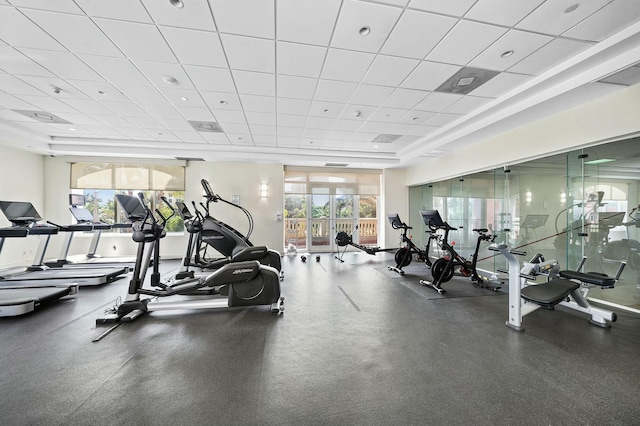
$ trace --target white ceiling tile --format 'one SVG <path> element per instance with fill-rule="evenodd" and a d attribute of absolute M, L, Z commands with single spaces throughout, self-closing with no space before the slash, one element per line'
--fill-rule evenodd
<path fill-rule="evenodd" d="M 419 60 L 378 55 L 371 66 L 362 82 L 370 84 L 389 86 L 398 86 L 413 70 L 420 62 Z"/>
<path fill-rule="evenodd" d="M 113 127 L 117 130 L 124 136 L 135 140 L 142 139 L 146 139 L 150 136 L 146 132 L 136 127 Z"/>
<path fill-rule="evenodd" d="M 569 37 L 587 40 L 600 41 L 631 24 L 640 20 L 640 2 L 636 0 L 615 0 L 607 5 L 596 13 L 590 16 L 567 31 L 563 35 Z"/>
<path fill-rule="evenodd" d="M 98 135 L 103 135 L 109 137 L 119 136 L 123 135 L 119 131 L 108 126 L 102 125 L 84 125 L 83 127 L 87 130 L 94 133 Z"/>
<path fill-rule="evenodd" d="M 307 116 L 296 115 L 282 114 L 278 114 L 277 120 L 277 124 L 278 128 L 283 127 L 281 126 L 288 127 L 304 127 L 306 122 Z"/>
<path fill-rule="evenodd" d="M 256 135 L 272 136 L 276 136 L 277 132 L 277 127 L 276 126 L 254 125 L 249 125 L 251 133 L 254 137 L 254 141 Z"/>
<path fill-rule="evenodd" d="M 349 120 L 358 120 L 363 122 L 371 117 L 377 109 L 377 106 L 364 105 L 351 103 L 345 106 L 345 107 L 341 113 L 339 118 Z"/>
<path fill-rule="evenodd" d="M 316 129 L 323 129 L 327 130 L 331 129 L 336 121 L 336 119 L 332 118 L 318 117 L 314 117 L 310 116 L 307 120 L 306 125 L 307 128 Z"/>
<path fill-rule="evenodd" d="M 115 58 L 87 55 L 78 55 L 80 59 L 97 72 L 106 80 L 113 84 L 123 83 L 130 84 L 148 84 L 148 80 L 144 76 L 128 59 Z"/>
<path fill-rule="evenodd" d="M 391 94 L 394 90 L 394 87 L 381 86 L 364 84 L 360 84 L 355 91 L 349 101 L 350 103 L 374 106 L 378 106 L 384 103 L 384 102 Z"/>
<path fill-rule="evenodd" d="M 431 52 L 426 57 L 427 60 L 459 65 L 465 65 L 506 33 L 507 29 L 493 25 L 485 24 L 463 20 L 459 22 Z"/>
<path fill-rule="evenodd" d="M 585 42 L 558 38 L 552 41 L 514 65 L 508 69 L 513 72 L 537 75 L 550 68 L 560 63 L 582 51 L 592 46 L 592 44 Z"/>
<path fill-rule="evenodd" d="M 118 128 L 133 127 L 134 125 L 130 122 L 124 118 L 116 115 L 92 115 L 92 118 L 104 125 L 113 127 Z"/>
<path fill-rule="evenodd" d="M 0 21 L 3 25 L 0 25 L 0 39 L 13 46 L 18 47 L 64 51 L 65 49 L 58 42 L 16 9 L 7 6 L 5 7 L 0 7 Z"/>
<path fill-rule="evenodd" d="M 108 115 L 112 114 L 112 111 L 101 104 L 94 100 L 69 99 L 65 99 L 63 102 L 77 110 L 85 114 L 97 114 Z"/>
<path fill-rule="evenodd" d="M 245 145 L 253 146 L 253 139 L 247 128 L 246 132 L 239 133 L 241 132 L 228 133 L 227 135 L 231 144 L 238 146 L 238 145 L 247 146 Z"/>
<path fill-rule="evenodd" d="M 229 145 L 230 143 L 228 138 L 226 134 L 222 133 L 210 132 L 204 132 L 200 134 L 206 142 L 210 144 L 219 145 Z"/>
<path fill-rule="evenodd" d="M 277 147 L 283 148 L 291 147 L 295 147 L 295 148 L 299 147 L 300 143 L 300 138 L 298 137 L 284 137 L 282 136 L 277 138 Z"/>
<path fill-rule="evenodd" d="M 444 126 L 464 116 L 463 115 L 444 113 L 439 113 L 434 117 L 428 120 L 425 124 L 432 126 Z"/>
<path fill-rule="evenodd" d="M 413 126 L 422 124 L 435 116 L 438 113 L 432 112 L 414 110 L 410 110 L 396 121 L 399 123 L 404 124 L 414 125 Z"/>
<path fill-rule="evenodd" d="M 216 29 L 208 2 L 204 1 L 183 1 L 184 7 L 179 9 L 171 5 L 170 1 L 142 0 L 144 5 L 156 24 L 177 27 L 215 31 Z"/>
<path fill-rule="evenodd" d="M 196 143 L 203 143 L 205 142 L 200 133 L 196 131 L 192 130 L 172 130 L 172 133 L 180 140 L 185 142 Z"/>
<path fill-rule="evenodd" d="M 232 74 L 238 90 L 238 93 L 259 95 L 268 96 L 275 96 L 276 92 L 276 80 L 274 74 L 262 73 L 248 71 L 234 70 Z"/>
<path fill-rule="evenodd" d="M 277 147 L 277 138 L 273 135 L 261 135 L 253 134 L 253 138 L 254 144 L 255 146 L 268 147 Z"/>
<path fill-rule="evenodd" d="M 502 71 L 506 70 L 516 63 L 520 61 L 552 40 L 552 37 L 518 30 L 510 30 L 501 38 L 488 48 L 471 62 L 468 66 L 479 68 Z M 512 55 L 504 58 L 500 56 L 506 51 L 513 51 Z"/>
<path fill-rule="evenodd" d="M 278 97 L 305 99 L 312 99 L 316 86 L 317 80 L 310 78 L 289 76 L 277 75 L 277 93 Z"/>
<path fill-rule="evenodd" d="M 217 92 L 209 91 L 201 91 L 200 93 L 204 100 L 211 109 L 215 111 L 220 110 L 242 110 L 242 106 L 238 95 L 234 93 Z"/>
<path fill-rule="evenodd" d="M 424 111 L 438 112 L 442 111 L 463 97 L 463 95 L 457 94 L 448 93 L 432 92 L 424 98 L 424 100 L 417 105 L 416 105 L 414 109 Z"/>
<path fill-rule="evenodd" d="M 53 97 L 59 99 L 73 98 L 76 99 L 89 99 L 89 97 L 81 91 L 64 80 L 58 78 L 54 78 L 35 76 L 20 76 L 19 79 L 38 89 L 43 93 L 48 94 Z"/>
<path fill-rule="evenodd" d="M 327 80 L 319 80 L 315 96 L 315 100 L 343 103 L 348 102 L 357 87 L 356 83 Z"/>
<path fill-rule="evenodd" d="M 277 98 L 277 110 L 279 114 L 307 115 L 310 109 L 311 105 L 311 101 L 309 100 L 296 99 L 282 98 Z"/>
<path fill-rule="evenodd" d="M 224 123 L 224 127 L 223 128 L 225 132 L 229 136 L 231 141 L 231 136 L 229 135 L 238 134 L 249 134 L 249 128 L 247 124 L 245 123 Z"/>
<path fill-rule="evenodd" d="M 171 50 L 160 32 L 156 26 L 146 24 L 117 21 L 98 18 L 94 20 L 98 25 L 106 34 L 130 59 L 173 63 L 177 62 L 175 56 Z"/>
<path fill-rule="evenodd" d="M 127 120 L 138 127 L 144 129 L 165 129 L 159 122 L 154 119 L 146 117 L 127 117 Z"/>
<path fill-rule="evenodd" d="M 193 85 L 182 67 L 178 64 L 173 64 L 160 62 L 142 61 L 134 61 L 135 66 L 146 76 L 149 81 L 159 88 L 178 88 L 193 89 Z M 172 77 L 177 80 L 177 84 L 168 83 L 165 76 Z"/>
<path fill-rule="evenodd" d="M 158 122 L 168 129 L 174 132 L 179 131 L 193 131 L 193 129 L 187 120 L 181 119 L 158 119 Z"/>
<path fill-rule="evenodd" d="M 84 11 L 88 15 L 94 17 L 115 19 L 119 20 L 149 23 L 153 22 L 151 18 L 142 4 L 139 0 L 109 0 L 108 2 L 91 0 L 74 0 Z"/>
<path fill-rule="evenodd" d="M 209 0 L 215 19 L 218 24 L 218 31 L 228 33 L 252 36 L 272 39 L 275 38 L 275 0 Z"/>
<path fill-rule="evenodd" d="M 349 138 L 354 132 L 352 131 L 346 131 L 332 130 L 327 133 L 327 139 L 345 141 L 347 141 Z"/>
<path fill-rule="evenodd" d="M 149 115 L 141 108 L 133 102 L 121 102 L 103 101 L 102 104 L 118 115 L 125 117 L 130 121 L 128 117 L 140 117 L 149 118 Z"/>
<path fill-rule="evenodd" d="M 278 74 L 294 75 L 317 78 L 320 74 L 327 49 L 322 47 L 285 42 L 278 41 L 276 45 L 277 53 L 276 63 Z"/>
<path fill-rule="evenodd" d="M 426 136 L 434 132 L 440 128 L 435 126 L 434 126 L 420 125 L 422 126 L 418 126 L 411 130 L 408 134 L 420 137 Z"/>
<path fill-rule="evenodd" d="M 394 122 L 398 120 L 409 111 L 406 109 L 382 107 L 380 107 L 368 118 L 372 121 L 381 122 Z"/>
<path fill-rule="evenodd" d="M 325 129 L 317 129 L 305 128 L 303 133 L 303 137 L 306 138 L 315 139 L 319 139 L 324 138 L 328 134 L 329 130 Z"/>
<path fill-rule="evenodd" d="M 320 2 L 316 0 L 278 0 L 277 9 L 277 39 L 286 41 L 325 46 L 329 43 L 341 4 L 341 0 L 324 0 Z"/>
<path fill-rule="evenodd" d="M 612 0 L 592 0 L 578 3 L 575 0 L 556 0 L 552 1 L 547 1 L 516 25 L 516 28 L 554 35 L 559 35 L 566 31 L 611 1 Z M 567 8 L 571 7 L 576 4 L 579 6 L 570 13 L 566 13 Z"/>
<path fill-rule="evenodd" d="M 451 76 L 461 69 L 461 67 L 452 65 L 426 61 L 423 61 L 405 80 L 401 85 L 402 87 L 421 90 L 434 90 L 438 87 Z"/>
<path fill-rule="evenodd" d="M 374 54 L 336 49 L 329 49 L 320 78 L 326 79 L 359 82 L 369 67 L 375 56 Z"/>
<path fill-rule="evenodd" d="M 510 0 L 479 0 L 464 17 L 466 18 L 511 27 L 516 24 L 546 0 L 520 0 L 516 1 Z"/>
<path fill-rule="evenodd" d="M 331 46 L 334 47 L 375 53 L 380 50 L 399 17 L 402 9 L 394 7 L 371 3 L 357 2 L 353 0 L 345 0 L 331 41 Z M 366 26 L 370 27 L 370 33 L 364 37 L 359 34 L 359 30 Z"/>
<path fill-rule="evenodd" d="M 27 98 L 24 100 L 20 97 L 15 96 L 3 93 L 0 93 L 0 107 L 10 109 L 19 109 L 30 110 L 34 109 L 34 104 L 29 103 Z M 25 115 L 20 115 L 20 118 L 28 119 Z"/>
<path fill-rule="evenodd" d="M 172 104 L 176 107 L 197 108 L 207 108 L 207 104 L 205 104 L 198 91 L 191 89 L 182 89 L 166 88 L 164 87 L 159 90 L 168 100 Z"/>
<path fill-rule="evenodd" d="M 445 110 L 446 113 L 463 114 L 467 114 L 479 108 L 483 105 L 491 101 L 491 99 L 468 95 L 466 95 L 450 106 Z"/>
<path fill-rule="evenodd" d="M 324 117 L 336 118 L 340 116 L 345 107 L 345 103 L 339 103 L 324 101 L 316 100 L 312 102 L 311 107 L 309 111 L 309 115 L 313 116 Z"/>
<path fill-rule="evenodd" d="M 243 111 L 235 110 L 220 110 L 212 109 L 213 113 L 215 117 L 218 122 L 233 123 L 246 123 L 247 120 Z"/>
<path fill-rule="evenodd" d="M 35 106 L 41 110 L 50 112 L 55 114 L 56 113 L 68 112 L 77 113 L 78 111 L 74 108 L 57 99 L 47 96 L 40 96 L 20 95 L 20 99 L 30 104 Z M 31 109 L 21 107 L 18 109 Z"/>
<path fill-rule="evenodd" d="M 0 46 L 0 56 L 2 59 L 2 63 L 0 66 L 6 73 L 17 75 L 21 75 L 40 76 L 51 77 L 55 76 L 51 72 L 40 65 L 35 61 L 18 51 L 9 46 Z"/>
<path fill-rule="evenodd" d="M 277 129 L 277 133 L 280 138 L 280 136 L 289 137 L 301 137 L 303 132 L 303 128 L 301 127 L 288 127 L 278 126 Z"/>
<path fill-rule="evenodd" d="M 83 11 L 73 2 L 53 2 L 49 0 L 12 0 L 10 3 L 17 7 L 22 7 L 36 9 L 59 12 L 71 14 L 83 14 Z"/>
<path fill-rule="evenodd" d="M 20 49 L 22 53 L 29 57 L 43 66 L 53 73 L 62 78 L 97 81 L 104 81 L 101 77 L 73 54 L 66 52 L 50 51 L 35 49 Z"/>
<path fill-rule="evenodd" d="M 72 53 L 79 53 L 94 54 L 98 52 L 103 56 L 121 57 L 124 55 L 120 51 L 88 17 L 35 10 L 26 10 L 22 12 L 59 42 L 67 47 Z"/>
<path fill-rule="evenodd" d="M 0 74 L 0 91 L 2 91 L 18 95 L 27 95 L 42 96 L 44 93 L 31 85 L 26 83 L 21 80 L 29 81 L 29 78 L 27 77 L 22 78 L 22 80 L 8 74 Z"/>
<path fill-rule="evenodd" d="M 97 82 L 81 80 L 70 80 L 72 79 L 66 81 L 71 84 L 89 97 L 100 102 L 105 100 L 125 102 L 130 101 L 122 93 L 109 83 L 105 82 Z"/>
<path fill-rule="evenodd" d="M 491 97 L 498 97 L 526 82 L 531 79 L 531 76 L 527 75 L 502 72 L 471 92 L 474 96 Z"/>
<path fill-rule="evenodd" d="M 227 67 L 227 63 L 221 43 L 218 34 L 214 32 L 210 32 L 170 27 L 161 27 L 161 31 L 178 59 L 184 65 L 198 65 L 216 67 Z"/>
<path fill-rule="evenodd" d="M 393 133 L 392 128 L 392 123 L 378 122 L 371 121 L 367 121 L 359 128 L 359 133 L 365 133 L 377 135 L 383 133 Z M 366 140 L 372 140 L 373 138 Z"/>
<path fill-rule="evenodd" d="M 134 102 L 140 105 L 146 105 L 158 102 L 165 102 L 165 98 L 156 88 L 151 85 L 135 85 L 121 84 L 117 86 L 122 93 Z"/>
<path fill-rule="evenodd" d="M 276 118 L 276 114 L 271 113 L 253 112 L 246 112 L 246 118 L 248 125 L 261 125 L 276 126 L 277 123 Z"/>
<path fill-rule="evenodd" d="M 276 113 L 276 105 L 275 98 L 273 97 L 250 95 L 240 95 L 240 97 L 244 111 L 265 112 Z"/>
<path fill-rule="evenodd" d="M 185 65 L 184 68 L 186 71 L 194 86 L 199 90 L 225 92 L 235 92 L 236 90 L 235 85 L 230 70 L 226 68 L 217 68 Z"/>
<path fill-rule="evenodd" d="M 243 70 L 272 73 L 275 72 L 275 42 L 271 40 L 225 34 L 220 34 L 221 39 L 230 68 L 234 70 Z"/>
<path fill-rule="evenodd" d="M 381 0 L 378 2 L 383 3 L 390 4 L 400 6 L 405 6 L 408 4 L 409 0 Z"/>
<path fill-rule="evenodd" d="M 422 0 L 411 0 L 408 6 L 413 8 L 451 15 L 458 16 L 464 15 L 477 0 L 450 0 L 444 1 Z"/>
<path fill-rule="evenodd" d="M 394 108 L 411 109 L 425 97 L 425 96 L 431 92 L 409 89 L 401 88 L 397 88 L 386 100 L 383 105 L 386 107 Z"/>
<path fill-rule="evenodd" d="M 347 131 L 354 132 L 359 129 L 363 125 L 363 121 L 359 120 L 347 119 L 338 119 L 332 128 L 332 130 L 343 131 Z"/>
<path fill-rule="evenodd" d="M 406 10 L 399 20 L 396 26 L 380 52 L 390 55 L 408 57 L 419 59 L 423 59 L 450 30 L 456 23 L 458 19 L 412 10 Z"/>

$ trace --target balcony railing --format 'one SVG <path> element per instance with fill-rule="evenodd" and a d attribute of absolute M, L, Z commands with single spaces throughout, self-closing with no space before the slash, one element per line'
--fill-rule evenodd
<path fill-rule="evenodd" d="M 314 246 L 319 245 L 330 245 L 329 237 L 332 225 L 335 229 L 335 233 L 344 232 L 353 236 L 354 226 L 354 219 L 310 219 L 312 243 Z M 285 245 L 292 244 L 299 248 L 306 248 L 307 230 L 307 219 L 285 219 Z M 364 245 L 368 245 L 377 244 L 377 218 L 359 219 L 357 239 L 354 234 L 354 241 Z"/>

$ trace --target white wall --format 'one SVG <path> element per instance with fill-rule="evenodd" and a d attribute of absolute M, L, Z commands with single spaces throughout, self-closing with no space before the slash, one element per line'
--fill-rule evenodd
<path fill-rule="evenodd" d="M 384 221 L 384 235 L 381 235 L 381 246 L 385 248 L 399 247 L 399 239 L 400 231 L 392 228 L 387 219 L 386 214 L 398 213 L 400 218 L 406 222 L 408 219 L 408 188 L 406 185 L 405 169 L 386 169 L 383 173 L 383 185 L 381 193 L 384 217 L 380 218 Z"/>
<path fill-rule="evenodd" d="M 489 139 L 477 144 L 465 147 L 445 157 L 427 160 L 408 169 L 406 183 L 410 186 L 443 180 L 507 165 L 511 165 L 538 158 L 569 151 L 575 148 L 640 132 L 640 84 L 601 98 L 594 101 Z"/>
<path fill-rule="evenodd" d="M 46 207 L 44 203 L 44 156 L 34 154 L 0 145 L 0 193 L 0 201 L 27 201 L 32 203 L 41 216 L 46 217 Z M 3 250 L 0 256 L 0 268 L 16 266 L 31 263 L 39 242 L 39 238 L 32 237 L 28 238 L 9 238 L 5 240 Z M 0 227 L 11 226 L 10 222 L 0 212 Z"/>

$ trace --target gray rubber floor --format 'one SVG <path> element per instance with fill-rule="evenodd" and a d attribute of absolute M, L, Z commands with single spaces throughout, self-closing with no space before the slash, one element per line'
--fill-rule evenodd
<path fill-rule="evenodd" d="M 123 325 L 96 344 L 91 341 L 106 328 L 95 328 L 95 319 L 124 295 L 128 279 L 95 288 L 82 288 L 75 298 L 58 302 L 25 317 L 0 320 L 0 424 L 6 425 L 473 425 L 640 425 L 640 317 L 623 312 L 610 330 L 590 325 L 584 315 L 560 308 L 553 311 L 539 310 L 526 317 L 524 333 L 506 327 L 508 295 L 474 287 L 460 276 L 445 284 L 444 296 L 417 283 L 431 275 L 424 265 L 412 263 L 403 277 L 385 270 L 392 262 L 392 252 L 370 256 L 361 252 L 346 254 L 342 264 L 327 253 L 303 263 L 298 255 L 283 258 L 285 313 L 274 317 L 266 307 L 205 311 L 155 312 Z M 175 263 L 163 262 L 165 272 L 175 267 Z"/>

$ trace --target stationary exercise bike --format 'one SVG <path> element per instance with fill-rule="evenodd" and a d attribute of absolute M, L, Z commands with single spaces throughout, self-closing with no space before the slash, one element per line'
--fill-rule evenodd
<path fill-rule="evenodd" d="M 434 261 L 431 267 L 431 273 L 434 281 L 420 280 L 420 283 L 430 287 L 442 294 L 446 292 L 440 285 L 451 280 L 457 268 L 461 275 L 469 277 L 472 285 L 497 291 L 500 286 L 487 279 L 480 276 L 477 271 L 477 260 L 480 247 L 482 241 L 492 242 L 494 236 L 487 234 L 488 230 L 483 228 L 479 229 L 473 229 L 473 231 L 478 233 L 475 249 L 471 262 L 461 256 L 454 248 L 454 244 L 449 242 L 448 237 L 449 231 L 456 230 L 447 223 L 443 221 L 437 210 L 419 211 L 424 221 L 434 235 L 439 230 L 443 230 L 444 234 L 439 241 L 440 246 L 446 255 Z"/>
<path fill-rule="evenodd" d="M 410 237 L 407 236 L 407 231 L 412 228 L 400 220 L 398 213 L 388 214 L 388 219 L 393 229 L 401 229 L 401 238 L 402 246 L 395 252 L 394 258 L 397 266 L 388 266 L 388 270 L 395 271 L 401 275 L 405 274 L 403 267 L 407 266 L 411 263 L 414 253 L 417 259 L 418 260 L 425 263 L 428 268 L 432 266 L 428 253 L 428 248 L 430 247 L 431 241 L 438 238 L 434 233 L 430 233 L 425 251 L 414 244 Z"/>
<path fill-rule="evenodd" d="M 280 281 L 278 271 L 257 261 L 233 262 L 225 265 L 206 276 L 168 282 L 161 282 L 159 267 L 160 240 L 166 235 L 165 226 L 170 217 L 164 217 L 157 209 L 158 219 L 146 204 L 143 193 L 139 193 L 138 198 L 118 193 L 116 199 L 126 213 L 133 226 L 133 240 L 138 243 L 138 248 L 135 267 L 124 301 L 110 315 L 96 320 L 96 324 L 117 323 L 132 321 L 146 312 L 157 310 L 192 309 L 213 309 L 240 306 L 269 305 L 272 314 L 281 314 L 284 310 L 284 298 L 280 294 Z M 153 269 L 150 282 L 152 288 L 143 288 L 147 270 L 153 256 Z M 176 299 L 172 298 L 167 301 L 158 300 L 170 296 L 199 296 L 186 299 Z M 152 296 L 149 298 L 141 298 L 142 295 Z M 109 330 L 95 340 L 102 338 Z M 169 202 L 162 200 L 171 208 Z M 213 296 L 225 296 L 221 298 Z"/>

